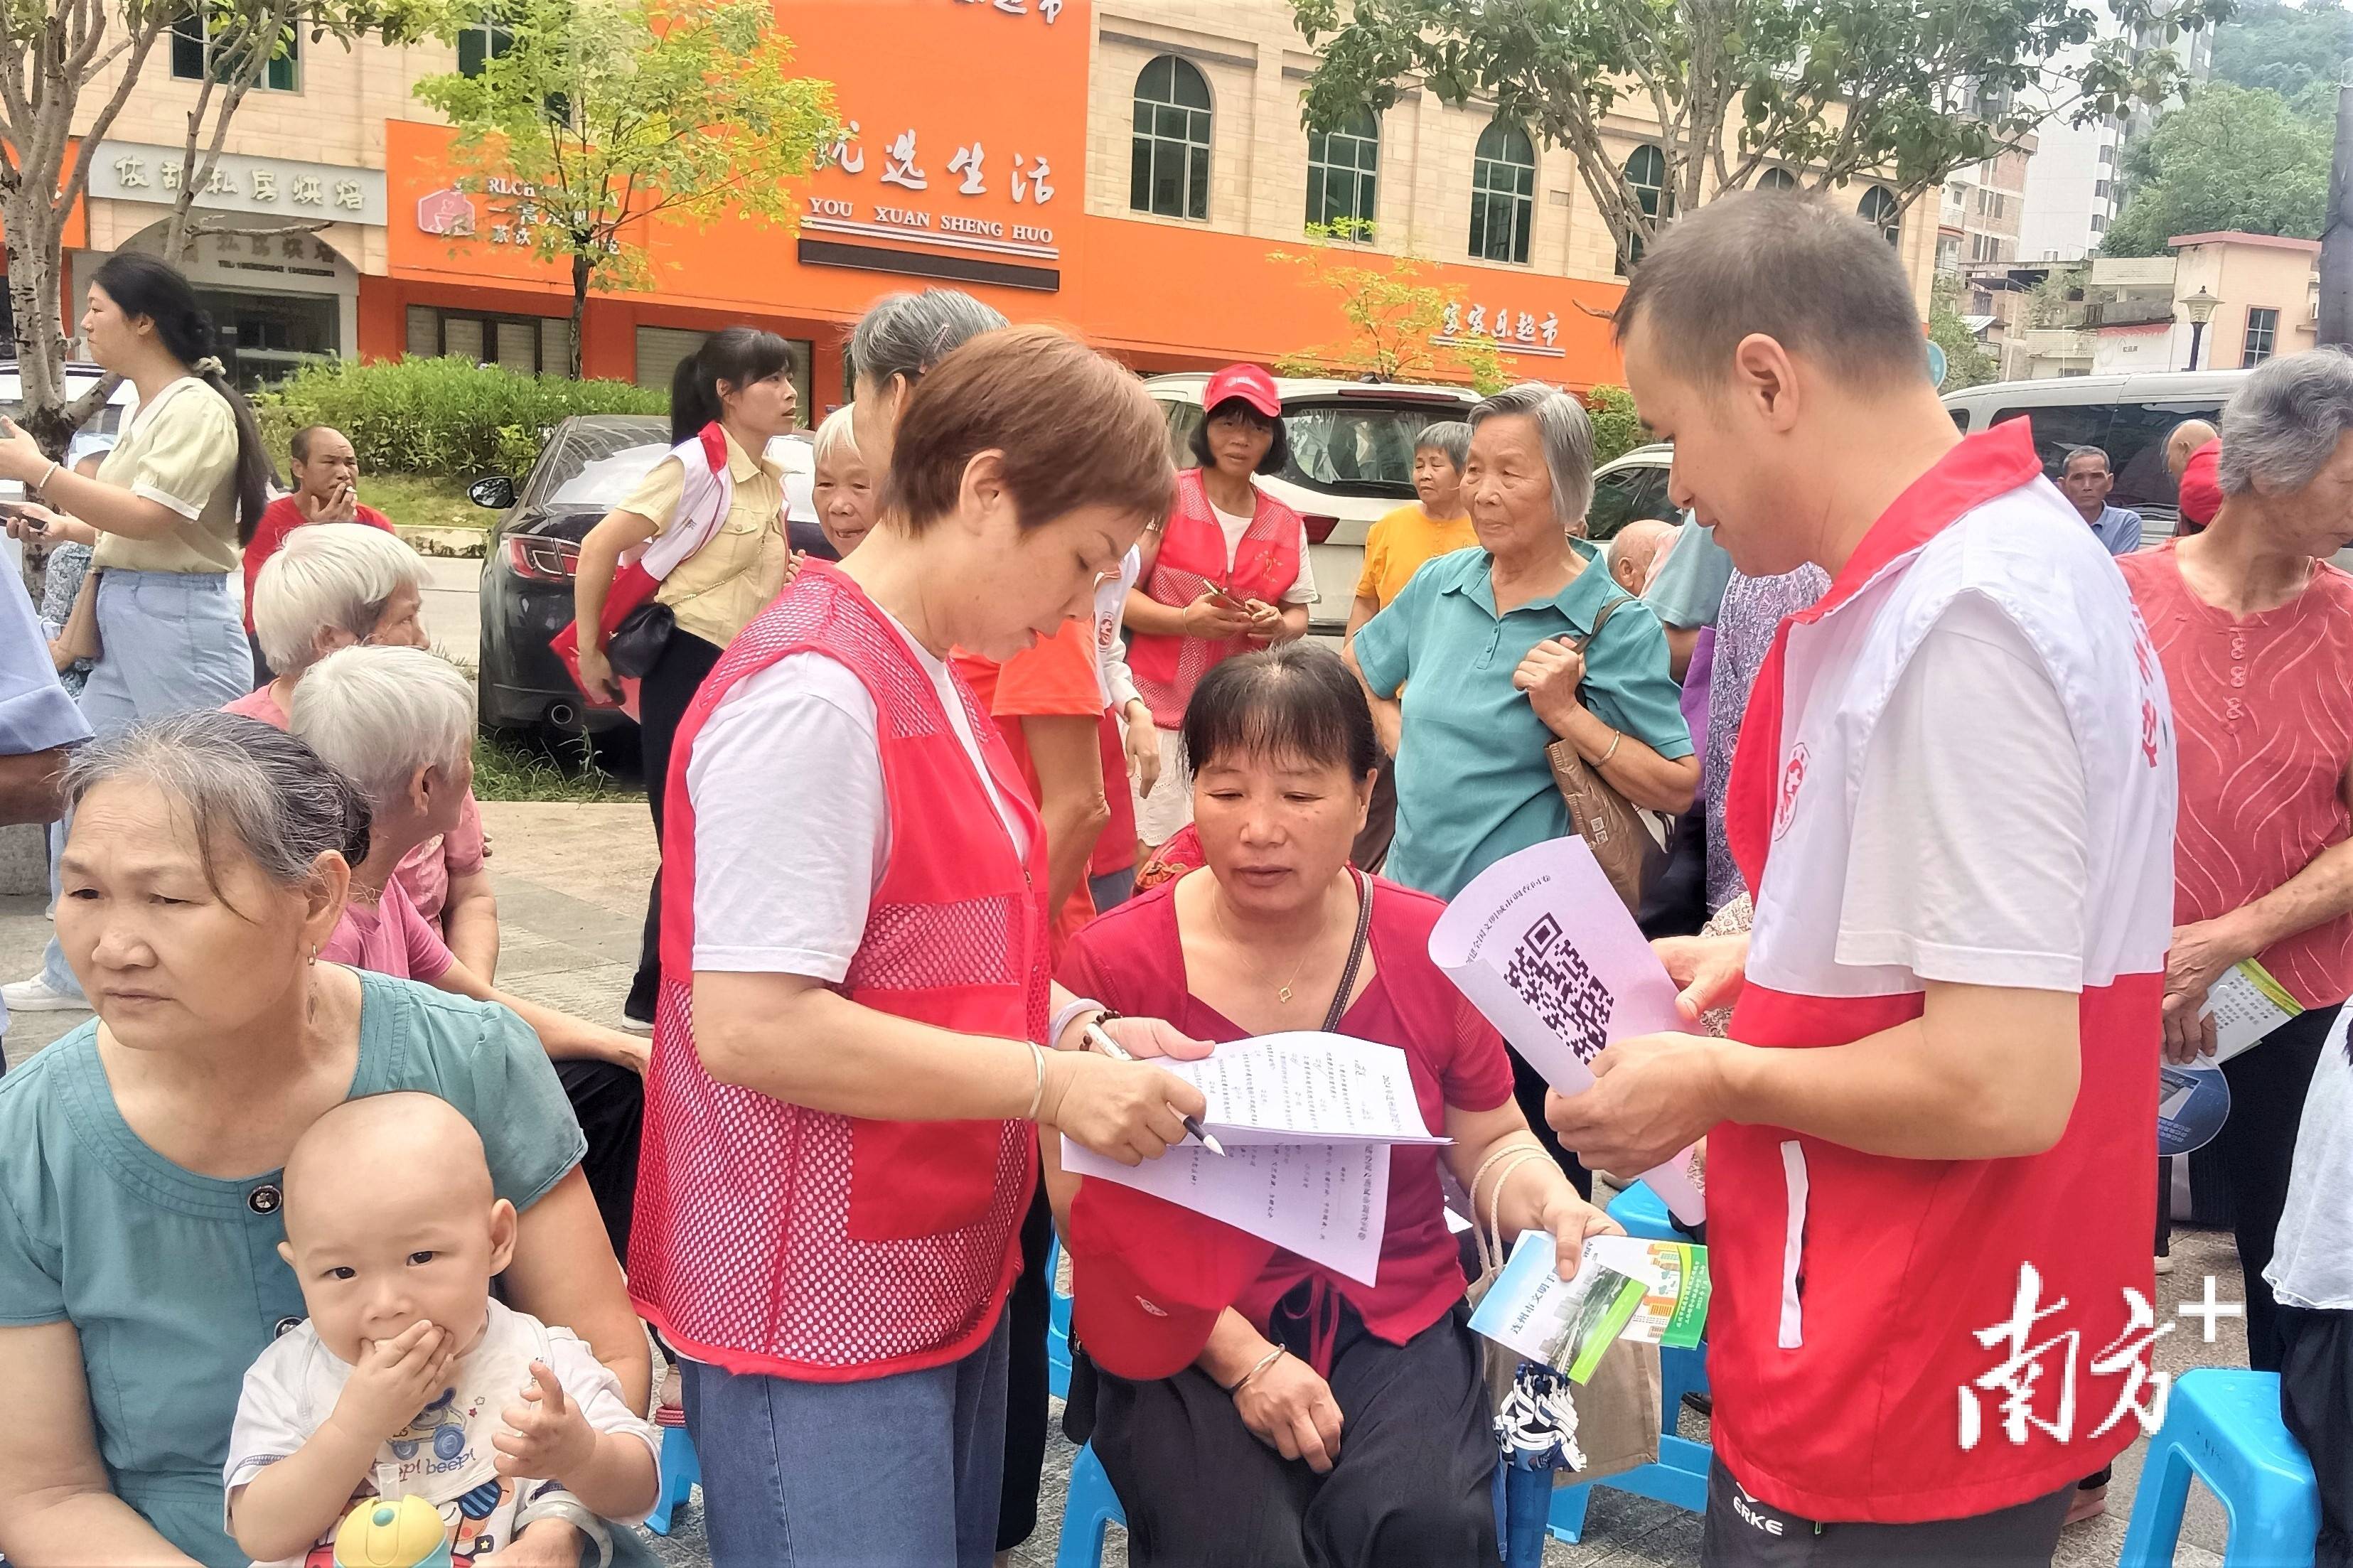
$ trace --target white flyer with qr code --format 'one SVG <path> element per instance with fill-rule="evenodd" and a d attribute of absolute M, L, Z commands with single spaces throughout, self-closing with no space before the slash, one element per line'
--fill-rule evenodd
<path fill-rule="evenodd" d="M 1675 1007 L 1677 989 L 1582 838 L 1572 835 L 1532 847 L 1494 864 L 1455 897 L 1433 930 L 1429 949 L 1432 961 L 1556 1090 L 1573 1095 L 1593 1083 L 1589 1063 L 1609 1043 L 1649 1034 L 1691 1030 Z M 1695 1148 L 1641 1175 L 1681 1221 L 1695 1225 L 1704 1218 L 1702 1169 Z"/>

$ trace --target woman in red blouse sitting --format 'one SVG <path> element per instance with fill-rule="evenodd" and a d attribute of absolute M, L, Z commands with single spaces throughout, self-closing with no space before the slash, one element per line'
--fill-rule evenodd
<path fill-rule="evenodd" d="M 1200 1289 L 1219 1269 L 1198 1252 L 1207 1221 L 1112 1186 L 1055 1180 L 1071 1227 L 1078 1330 L 1102 1373 L 1092 1443 L 1125 1507 L 1132 1560 L 1141 1565 L 1493 1562 L 1497 1550 L 1490 1487 L 1497 1452 L 1457 1244 L 1444 1222 L 1438 1147 L 1394 1149 L 1377 1284 L 1369 1287 L 1276 1249 L 1227 1292 Z M 1377 752 L 1365 697 L 1336 654 L 1294 643 L 1223 662 L 1204 675 L 1183 720 L 1205 875 L 1187 875 L 1105 915 L 1077 935 L 1060 978 L 1087 1005 L 1168 1019 L 1187 1034 L 1218 1042 L 1324 1026 L 1406 1051 L 1426 1124 L 1454 1140 L 1443 1153 L 1485 1223 L 1552 1231 L 1571 1268 L 1586 1237 L 1619 1228 L 1579 1196 L 1526 1130 L 1502 1039 L 1430 963 L 1427 944 L 1440 900 L 1353 870 L 1347 853 L 1363 824 Z M 1134 1279 L 1139 1258 L 1169 1278 Z"/>

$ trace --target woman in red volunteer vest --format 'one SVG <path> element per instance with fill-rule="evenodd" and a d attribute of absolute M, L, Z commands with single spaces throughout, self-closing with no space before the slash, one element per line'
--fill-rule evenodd
<path fill-rule="evenodd" d="M 1077 1336 L 1100 1369 L 1092 1443 L 1124 1503 L 1135 1564 L 1463 1564 L 1494 1562 L 1497 1551 L 1492 1489 L 1497 1450 L 1457 1245 L 1445 1222 L 1438 1147 L 1392 1150 L 1383 1234 L 1370 1285 L 1127 1187 L 1054 1176 L 1071 1222 Z M 1186 715 L 1199 838 L 1208 868 L 1135 899 L 1081 931 L 1060 973 L 1088 1007 L 1165 1016 L 1189 1032 L 1220 1041 L 1324 1027 L 1403 1051 L 1425 1125 L 1451 1139 L 1445 1163 L 1506 1239 L 1527 1228 L 1550 1231 L 1573 1266 L 1585 1237 L 1620 1228 L 1585 1201 L 1527 1129 L 1502 1039 L 1428 957 L 1440 901 L 1349 867 L 1380 755 L 1365 695 L 1337 655 L 1318 647 L 1287 647 L 1226 662 L 1204 678 Z"/>
<path fill-rule="evenodd" d="M 664 842 L 666 780 L 675 731 L 695 691 L 733 637 L 781 588 L 788 570 L 781 469 L 765 457 L 769 441 L 795 426 L 797 408 L 791 345 L 773 332 L 741 326 L 723 329 L 677 365 L 670 395 L 673 452 L 654 465 L 636 489 L 582 540 L 574 586 L 582 689 L 593 702 L 620 701 L 620 689 L 602 647 L 604 608 L 623 554 L 704 519 L 681 515 L 698 499 L 727 509 L 708 540 L 665 575 L 653 598 L 675 621 L 639 691 L 642 760 L 658 847 Z M 651 1028 L 658 976 L 662 879 L 659 866 L 651 885 L 638 970 L 624 1005 L 625 1020 L 640 1034 Z M 713 490 L 709 475 L 723 467 L 725 488 Z"/>
<path fill-rule="evenodd" d="M 1156 849 L 1190 820 L 1191 790 L 1177 732 L 1192 690 L 1207 669 L 1239 653 L 1304 637 L 1315 593 L 1303 522 L 1297 512 L 1257 487 L 1251 476 L 1282 470 L 1290 457 L 1281 402 L 1272 376 L 1257 365 L 1237 364 L 1212 375 L 1203 394 L 1204 419 L 1190 438 L 1198 467 L 1179 473 L 1175 508 L 1142 542 L 1142 578 L 1128 597 L 1129 662 L 1137 689 L 1153 713 L 1163 758 L 1156 785 L 1137 803 L 1137 835 L 1145 847 Z"/>
<path fill-rule="evenodd" d="M 995 1546 L 1008 1349 L 1001 1306 L 1019 1264 L 1015 1244 L 1039 1129 L 1130 1163 L 1160 1154 L 1203 1104 L 1198 1092 L 1155 1067 L 1051 1048 L 1047 968 L 1044 834 L 1001 736 L 946 660 L 953 645 L 1003 659 L 1056 632 L 1169 500 L 1165 426 L 1131 374 L 1050 328 L 988 333 L 946 356 L 900 409 L 881 521 L 847 563 L 807 563 L 722 658 L 681 723 L 671 773 L 663 972 L 629 1279 L 634 1300 L 683 1357 L 685 1408 L 702 1461 L 714 1563 L 877 1563 L 983 1568 Z M 1166 1025 L 1124 1026 L 1136 1054 L 1202 1051 Z"/>

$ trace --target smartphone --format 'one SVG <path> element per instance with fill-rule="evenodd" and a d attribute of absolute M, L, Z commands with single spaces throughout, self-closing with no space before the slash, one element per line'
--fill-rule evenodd
<path fill-rule="evenodd" d="M 31 515 L 26 506 L 21 502 L 0 500 L 0 519 L 23 519 L 28 531 L 37 534 L 46 531 L 46 522 Z"/>

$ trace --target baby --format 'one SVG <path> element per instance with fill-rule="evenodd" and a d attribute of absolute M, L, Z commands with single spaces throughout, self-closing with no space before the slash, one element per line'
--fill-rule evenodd
<path fill-rule="evenodd" d="M 359 1498 L 418 1496 L 440 1510 L 456 1564 L 492 1552 L 538 1518 L 639 1520 L 652 1509 L 658 1488 L 658 1438 L 625 1401 L 618 1381 L 575 1335 L 510 1310 L 490 1297 L 490 1282 L 512 1259 L 519 1216 L 493 1190 L 480 1135 L 461 1113 L 434 1096 L 410 1092 L 352 1100 L 327 1112 L 298 1141 L 283 1172 L 285 1259 L 295 1269 L 310 1317 L 268 1348 L 246 1374 L 225 1473 L 228 1528 L 241 1548 L 259 1562 L 328 1564 L 334 1531 Z"/>

